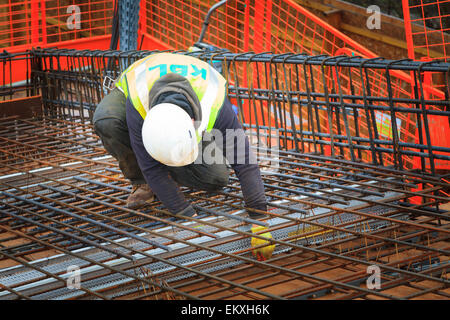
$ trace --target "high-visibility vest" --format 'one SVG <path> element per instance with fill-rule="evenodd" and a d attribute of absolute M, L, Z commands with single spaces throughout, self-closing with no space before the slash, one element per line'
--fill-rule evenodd
<path fill-rule="evenodd" d="M 201 106 L 202 116 L 201 122 L 197 130 L 197 137 L 199 138 L 205 130 L 210 131 L 213 127 L 217 118 L 218 113 L 224 102 L 226 91 L 226 81 L 224 77 L 207 63 L 194 57 L 177 54 L 167 53 L 157 53 L 137 61 L 128 67 L 121 75 L 115 85 L 124 93 L 127 98 L 129 97 L 133 105 L 144 120 L 149 109 L 148 102 L 149 93 L 155 82 L 161 77 L 169 73 L 175 73 L 184 77 L 188 80 L 197 96 Z"/>

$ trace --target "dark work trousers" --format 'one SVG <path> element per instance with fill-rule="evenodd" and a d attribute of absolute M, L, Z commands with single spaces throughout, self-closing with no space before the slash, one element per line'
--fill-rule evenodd
<path fill-rule="evenodd" d="M 146 184 L 145 179 L 139 167 L 134 153 L 131 146 L 126 119 L 126 100 L 125 96 L 119 89 L 115 88 L 107 95 L 102 100 L 96 108 L 93 118 L 93 122 L 95 131 L 99 136 L 105 148 L 118 162 L 121 170 L 125 178 L 129 179 L 132 185 Z M 220 164 L 210 164 L 196 163 L 181 167 L 167 167 L 172 178 L 180 185 L 197 189 L 209 191 L 217 190 L 227 185 L 229 177 L 229 170 L 224 161 Z M 211 142 L 202 143 L 202 149 Z"/>

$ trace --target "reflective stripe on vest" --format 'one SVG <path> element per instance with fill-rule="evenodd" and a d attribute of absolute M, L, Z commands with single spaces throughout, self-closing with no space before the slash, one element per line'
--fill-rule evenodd
<path fill-rule="evenodd" d="M 139 60 L 130 65 L 127 69 L 123 71 L 115 85 L 123 92 L 126 98 L 128 98 L 129 94 L 129 92 L 126 74 L 131 70 L 135 68 L 143 63 L 153 55 L 151 55 L 147 57 Z"/>
<path fill-rule="evenodd" d="M 148 110 L 148 94 L 156 81 L 161 77 L 168 73 L 177 73 L 187 78 L 198 98 L 200 102 L 202 113 L 202 120 L 197 130 L 197 138 L 200 139 L 204 130 L 210 131 L 214 125 L 219 111 L 224 102 L 226 89 L 226 80 L 213 68 L 207 63 L 193 57 L 183 55 L 167 53 L 160 53 L 149 56 L 134 63 L 124 71 L 116 85 L 122 89 L 126 97 L 130 96 L 133 105 L 144 120 Z"/>

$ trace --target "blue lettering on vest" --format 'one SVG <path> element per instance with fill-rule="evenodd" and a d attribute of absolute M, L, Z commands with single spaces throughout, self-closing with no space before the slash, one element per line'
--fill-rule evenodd
<path fill-rule="evenodd" d="M 178 74 L 184 77 L 186 77 L 188 73 L 188 66 L 186 65 L 170 65 L 170 71 L 174 73 Z"/>
<path fill-rule="evenodd" d="M 206 79 L 206 73 L 207 73 L 206 69 L 202 68 L 203 69 L 198 69 L 195 65 L 191 64 L 191 65 L 194 70 L 194 72 L 190 74 L 193 75 L 195 77 L 199 75 L 200 73 L 202 77 L 205 81 Z"/>
<path fill-rule="evenodd" d="M 167 65 L 165 64 L 160 64 L 153 67 L 151 67 L 150 66 L 149 71 L 151 71 L 158 68 L 160 69 L 160 77 L 165 76 L 163 75 L 167 74 Z"/>
<path fill-rule="evenodd" d="M 151 71 L 159 68 L 160 76 L 161 77 L 167 74 L 168 72 L 168 68 L 170 72 L 178 74 L 182 76 L 187 77 L 188 75 L 188 65 L 178 65 L 174 64 L 169 66 L 169 68 L 167 64 L 160 64 L 149 68 L 148 70 Z M 203 68 L 199 68 L 192 64 L 191 65 L 193 72 L 191 72 L 192 77 L 196 77 L 200 75 L 204 80 L 206 80 L 207 74 L 207 70 Z"/>

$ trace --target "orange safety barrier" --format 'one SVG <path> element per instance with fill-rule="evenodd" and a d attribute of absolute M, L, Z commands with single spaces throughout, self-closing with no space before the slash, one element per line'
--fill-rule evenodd
<path fill-rule="evenodd" d="M 229 50 L 233 52 L 257 52 L 270 51 L 274 53 L 295 52 L 303 52 L 313 55 L 321 54 L 334 55 L 340 48 L 349 48 L 366 56 L 376 56 L 371 51 L 325 22 L 304 8 L 293 1 L 285 0 L 235 0 L 227 3 L 212 15 L 204 41 Z M 140 34 L 142 35 L 143 49 L 147 48 L 149 44 L 159 43 L 161 48 L 180 49 L 186 49 L 198 40 L 204 18 L 210 7 L 218 1 L 211 0 L 200 1 L 196 0 L 177 1 L 173 0 L 157 0 L 151 1 L 141 0 L 141 13 Z"/>
<path fill-rule="evenodd" d="M 375 54 L 360 44 L 348 37 L 293 1 L 269 0 L 252 1 L 248 0 L 230 1 L 213 14 L 204 41 L 219 47 L 228 49 L 233 52 L 245 52 L 252 51 L 258 53 L 266 51 L 277 53 L 293 52 L 314 55 L 324 54 L 332 56 L 346 55 L 351 56 L 357 55 L 367 58 L 376 58 Z M 177 49 L 186 49 L 197 41 L 200 34 L 203 20 L 209 9 L 216 1 L 203 1 L 189 0 L 181 2 L 173 0 L 161 0 L 149 1 L 141 0 L 140 48 Z M 388 86 L 383 70 L 377 70 L 367 74 L 373 96 L 388 96 L 388 87 L 392 89 L 392 98 L 411 98 L 414 94 L 414 75 L 398 71 L 390 71 L 391 82 Z M 400 141 L 418 143 L 416 118 L 408 113 L 397 117 Z M 392 139 L 392 126 L 389 112 L 376 112 L 376 120 L 380 138 Z M 249 70 L 241 66 L 241 70 L 235 70 L 236 74 L 229 77 L 244 86 L 252 82 L 250 77 L 255 77 L 256 70 Z M 352 89 L 348 86 L 344 94 L 359 94 L 365 84 L 357 84 L 349 79 L 350 75 L 341 68 L 340 75 L 341 81 L 352 84 Z M 434 88 L 425 78 L 424 93 L 429 99 L 445 99 L 445 94 L 438 88 Z M 243 117 L 247 122 L 249 118 L 249 101 L 244 101 L 241 107 Z M 434 132 L 431 139 L 441 146 L 447 145 L 440 138 L 443 134 Z M 417 160 L 410 157 L 405 165 L 410 168 L 418 167 Z M 330 129 L 326 112 L 319 115 L 324 126 Z M 323 93 L 321 79 L 316 79 L 314 90 Z M 261 76 L 261 88 L 270 88 L 270 81 Z M 359 128 L 349 128 L 353 131 L 368 132 L 361 120 Z M 263 108 L 264 113 L 273 112 L 272 107 L 264 103 Z M 415 106 L 404 104 L 396 104 L 400 107 L 414 108 Z M 260 120 L 263 114 L 253 116 L 253 121 Z M 328 155 L 332 150 L 324 150 Z M 328 75 L 328 79 L 336 79 Z M 353 79 L 359 79 L 355 74 Z M 286 83 L 286 90 L 290 84 Z M 233 101 L 238 105 L 240 101 Z M 340 129 L 345 133 L 345 128 Z"/>
<path fill-rule="evenodd" d="M 111 36 L 111 24 L 113 13 L 113 2 L 109 0 L 69 0 L 65 1 L 57 0 L 3 0 L 0 5 L 0 51 L 4 50 L 10 53 L 22 52 L 37 47 L 44 47 L 72 48 L 81 50 L 88 49 L 108 49 Z M 5 79 L 6 83 L 0 83 L 0 85 L 6 85 L 10 81 L 15 82 L 25 80 L 26 60 L 16 60 L 14 67 L 21 71 L 13 73 L 11 79 Z M 0 66 L 0 72 L 3 73 L 3 68 L 7 66 Z"/>
<path fill-rule="evenodd" d="M 106 49 L 109 44 L 113 11 L 113 2 L 109 0 L 70 0 L 66 1 L 54 0 L 3 0 L 0 6 L 0 48 L 12 52 L 24 51 L 36 47 L 57 46 L 61 48 L 67 48 L 86 49 L 91 48 Z"/>
<path fill-rule="evenodd" d="M 406 38 L 408 46 L 408 54 L 411 59 L 422 59 L 426 61 L 430 60 L 443 59 L 450 63 L 450 0 L 402 0 L 404 16 Z"/>
<path fill-rule="evenodd" d="M 408 55 L 411 59 L 424 61 L 443 60 L 450 63 L 450 0 L 402 0 L 403 10 L 404 15 L 406 40 L 408 45 Z M 450 133 L 449 122 L 444 119 L 437 117 L 429 116 L 431 135 L 430 139 L 433 145 L 450 147 L 450 140 L 448 137 Z M 434 92 L 442 92 L 442 94 L 437 96 L 432 94 L 431 90 L 425 90 L 424 94 L 426 98 L 435 97 L 438 99 L 449 99 L 449 93 L 445 96 L 445 90 L 448 90 L 448 79 L 443 79 L 441 74 L 435 74 L 430 72 L 425 75 L 423 80 L 426 86 L 433 88 Z M 448 162 L 437 162 L 436 167 L 440 169 L 450 169 Z M 420 160 L 418 159 L 414 162 L 414 167 L 420 167 Z M 418 136 L 418 127 L 415 135 Z M 416 141 L 418 144 L 418 137 Z"/>
<path fill-rule="evenodd" d="M 231 0 L 212 15 L 204 41 L 233 52 L 272 52 L 278 54 L 289 52 L 335 56 L 343 55 L 376 58 L 375 54 L 293 1 L 289 0 Z M 65 1 L 63 5 L 57 0 L 28 0 L 18 1 L 8 0 L 7 4 L 0 5 L 0 46 L 12 52 L 38 46 L 57 46 L 61 48 L 92 49 L 104 49 L 108 47 L 110 37 L 113 8 L 113 2 L 104 0 L 77 0 Z M 216 0 L 140 0 L 140 11 L 138 49 L 187 49 L 198 40 L 205 16 Z M 390 71 L 390 84 L 386 83 L 386 76 L 382 70 L 372 70 L 367 76 L 370 89 L 374 96 L 389 96 L 388 88 L 392 89 L 393 98 L 414 97 L 415 77 L 424 76 L 423 91 L 426 98 L 442 100 L 446 98 L 443 86 L 436 86 L 432 74 L 417 75 L 396 71 Z M 409 114 L 397 116 L 400 141 L 417 143 L 418 129 L 416 118 Z M 421 33 L 411 27 L 411 23 L 421 20 L 404 15 L 410 51 L 416 48 L 433 52 L 439 46 L 428 42 L 424 46 L 416 39 Z M 356 94 L 366 89 L 364 83 L 357 84 L 351 74 L 343 68 L 328 71 L 340 73 L 341 86 L 347 93 Z M 432 116 L 428 116 L 430 124 L 439 126 L 440 131 L 432 129 L 431 141 L 440 146 L 450 146 L 447 137 L 450 133 L 447 123 L 434 123 Z M 381 138 L 392 139 L 391 118 L 389 112 L 376 112 L 376 122 Z M 254 82 L 255 70 L 248 70 L 241 64 L 232 77 L 241 87 Z M 68 12 L 69 6 L 77 4 L 80 9 L 80 29 L 70 29 L 68 22 L 73 23 L 73 11 Z M 426 4 L 414 5 L 417 1 L 403 0 L 406 12 L 421 7 L 424 13 L 431 0 Z M 450 0 L 436 0 L 440 19 L 449 17 L 441 9 L 443 4 L 448 4 Z M 313 79 L 314 91 L 324 92 L 322 79 Z M 249 119 L 248 99 L 240 108 L 243 118 Z M 443 57 L 448 54 L 446 37 L 442 36 Z M 331 130 L 325 112 L 320 114 L 321 122 Z M 331 89 L 336 78 L 328 72 L 327 84 Z M 418 161 L 411 157 L 407 166 L 411 168 L 419 167 Z M 364 121 L 359 121 L 361 127 L 348 129 L 365 133 Z M 259 86 L 269 89 L 271 82 L 266 78 Z M 272 106 L 265 104 L 263 109 L 265 113 L 272 112 Z M 431 31 L 424 30 L 425 39 L 431 39 Z M 438 168 L 449 168 L 448 163 L 442 163 Z M 397 104 L 401 107 L 416 108 L 412 105 Z M 286 88 L 278 88 L 286 90 L 290 85 L 286 80 Z M 233 101 L 238 106 L 240 101 Z"/>

